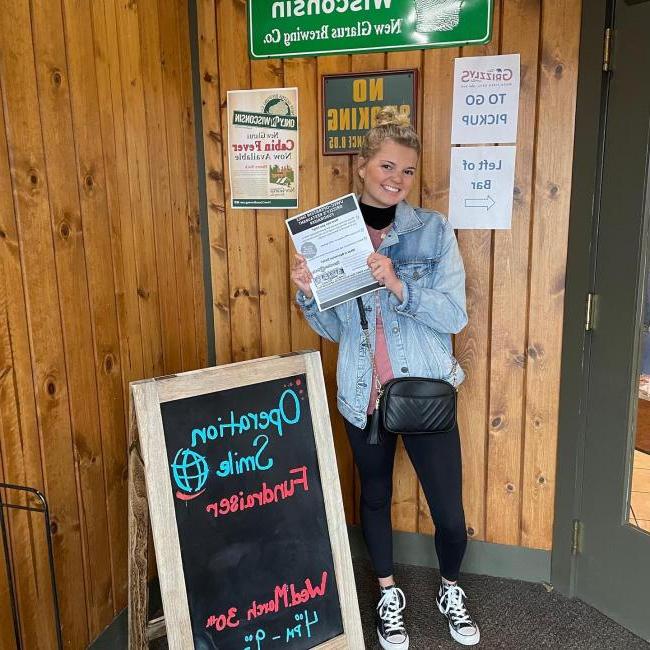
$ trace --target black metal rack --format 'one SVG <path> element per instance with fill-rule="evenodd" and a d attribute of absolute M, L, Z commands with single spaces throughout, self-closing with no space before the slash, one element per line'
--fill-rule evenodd
<path fill-rule="evenodd" d="M 63 649 L 61 630 L 60 615 L 56 583 L 51 535 L 49 511 L 46 499 L 40 491 L 30 487 L 0 482 L 0 527 L 2 535 L 8 582 L 16 643 L 18 650 L 23 650 L 20 632 L 20 622 L 17 604 L 16 591 L 10 555 L 9 542 L 5 517 L 5 510 L 12 509 L 41 513 L 44 515 L 45 533 L 47 543 L 52 595 L 54 608 L 57 638 L 59 650 Z M 40 501 L 42 507 L 36 507 L 28 505 L 20 505 L 12 503 L 6 503 L 3 499 L 4 490 L 13 490 L 30 494 Z"/>

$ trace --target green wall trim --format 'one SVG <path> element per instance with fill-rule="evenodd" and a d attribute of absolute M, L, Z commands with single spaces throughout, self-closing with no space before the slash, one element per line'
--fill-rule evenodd
<path fill-rule="evenodd" d="M 124 608 L 117 616 L 104 630 L 97 639 L 88 646 L 88 650 L 127 650 L 128 646 L 128 625 L 127 608 Z"/>
<path fill-rule="evenodd" d="M 88 650 L 128 650 L 128 607 L 125 607 L 102 632 L 88 647 Z M 162 611 L 162 602 L 158 580 L 155 577 L 149 584 L 149 619 L 153 618 L 160 615 Z"/>
<path fill-rule="evenodd" d="M 190 44 L 194 113 L 194 133 L 196 149 L 197 178 L 198 182 L 199 214 L 202 254 L 203 258 L 203 272 L 205 305 L 208 366 L 216 365 L 215 328 L 213 309 L 213 296 L 211 280 L 210 252 L 205 162 L 203 135 L 201 87 L 201 76 L 198 46 L 199 41 L 196 0 L 190 0 L 188 4 L 189 22 L 189 32 L 188 36 Z M 190 192 L 195 188 L 189 188 Z"/>
<path fill-rule="evenodd" d="M 530 582 L 550 582 L 551 556 L 550 551 L 471 540 L 469 540 L 465 557 L 461 568 L 462 572 L 522 580 Z M 394 551 L 395 563 L 438 568 L 432 535 L 394 531 L 393 535 Z M 360 527 L 349 525 L 348 529 L 352 558 L 368 558 Z"/>

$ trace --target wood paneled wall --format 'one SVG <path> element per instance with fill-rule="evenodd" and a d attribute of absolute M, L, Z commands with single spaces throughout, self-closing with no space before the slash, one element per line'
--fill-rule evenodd
<path fill-rule="evenodd" d="M 301 211 L 353 190 L 354 156 L 321 156 L 320 79 L 322 74 L 407 68 L 420 69 L 420 119 L 423 153 L 411 203 L 447 212 L 448 203 L 453 67 L 455 57 L 507 53 L 521 54 L 521 90 L 512 229 L 504 231 L 466 230 L 457 233 L 466 266 L 469 324 L 455 340 L 455 350 L 468 377 L 460 392 L 460 420 L 464 460 L 464 496 L 469 538 L 546 549 L 551 547 L 563 305 L 581 4 L 570 0 L 495 0 L 494 39 L 487 46 L 397 53 L 250 61 L 247 54 L 245 3 L 234 0 L 197 0 L 205 151 L 217 359 L 221 363 L 305 348 L 321 349 L 327 382 L 340 472 L 348 521 L 356 521 L 357 482 L 343 427 L 335 405 L 336 346 L 321 340 L 309 329 L 293 302 L 294 289 L 287 280 L 291 250 L 283 222 L 286 211 L 232 210 L 229 206 L 227 162 L 226 90 L 290 86 L 299 87 L 300 133 L 300 207 Z M 432 532 L 429 512 L 411 467 L 400 445 L 395 473 L 394 528 L 408 531 Z"/>
<path fill-rule="evenodd" d="M 0 480 L 33 486 L 45 492 L 51 507 L 54 550 L 65 645 L 71 648 L 85 648 L 126 604 L 128 546 L 126 514 L 126 403 L 128 382 L 207 365 L 204 293 L 200 235 L 187 0 L 4 0 L 0 14 L 0 412 Z M 9 516 L 12 565 L 17 579 L 23 646 L 32 650 L 55 647 L 45 540 L 40 516 L 17 512 Z M 3 554 L 0 575 L 0 648 L 14 648 Z"/>
<path fill-rule="evenodd" d="M 129 381 L 204 366 L 207 361 L 187 0 L 5 0 L 0 20 L 0 479 L 41 488 L 50 500 L 56 565 L 66 647 L 84 648 L 126 603 L 126 389 Z M 298 86 L 301 124 L 300 210 L 353 190 L 355 157 L 320 155 L 320 75 L 413 67 L 420 69 L 419 107 L 423 154 L 411 202 L 446 212 L 448 200 L 452 71 L 455 56 L 519 52 L 523 63 L 512 230 L 458 232 L 466 267 L 470 324 L 455 340 L 456 353 L 469 377 L 460 391 L 460 419 L 463 442 L 465 507 L 470 538 L 549 549 L 552 530 L 562 321 L 578 53 L 580 4 L 569 0 L 496 0 L 494 41 L 485 47 L 250 62 L 247 55 L 245 3 L 234 0 L 196 0 L 216 349 L 219 364 L 310 347 L 322 350 L 347 517 L 357 522 L 358 483 L 335 399 L 336 346 L 320 340 L 308 327 L 294 303 L 288 272 L 291 249 L 284 224 L 287 211 L 230 210 L 228 193 L 226 91 L 240 88 Z M 11 560 L 17 578 L 23 642 L 29 650 L 55 647 L 45 545 L 40 517 L 21 512 L 10 515 Z M 395 473 L 394 527 L 399 530 L 430 532 L 433 526 L 415 476 L 400 445 Z M 0 571 L 0 648 L 14 647 L 4 562 Z"/>

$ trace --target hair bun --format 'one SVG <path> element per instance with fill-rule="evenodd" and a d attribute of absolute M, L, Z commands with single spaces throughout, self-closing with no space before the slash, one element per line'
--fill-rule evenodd
<path fill-rule="evenodd" d="M 375 125 L 378 126 L 393 125 L 404 128 L 411 126 L 409 117 L 405 113 L 398 111 L 396 107 L 392 106 L 385 106 L 376 115 Z"/>
<path fill-rule="evenodd" d="M 367 132 L 362 141 L 359 152 L 360 157 L 365 161 L 373 157 L 379 150 L 385 140 L 391 140 L 396 143 L 412 149 L 420 156 L 421 148 L 421 143 L 418 135 L 411 125 L 408 115 L 398 110 L 396 106 L 387 106 L 380 109 L 372 121 L 373 125 Z"/>

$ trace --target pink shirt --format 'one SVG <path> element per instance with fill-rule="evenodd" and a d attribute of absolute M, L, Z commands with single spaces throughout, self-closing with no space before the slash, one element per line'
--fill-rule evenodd
<path fill-rule="evenodd" d="M 383 320 L 381 314 L 378 292 L 375 292 L 376 328 L 375 348 L 374 352 L 375 356 L 375 363 L 378 373 L 380 381 L 382 385 L 394 377 L 393 371 L 390 362 L 384 330 Z M 376 251 L 380 245 L 384 235 L 391 229 L 391 224 L 381 230 L 377 230 L 367 225 L 368 234 Z M 377 391 L 375 379 L 375 373 L 373 369 L 370 397 L 367 413 L 370 414 L 374 411 L 377 395 Z"/>

